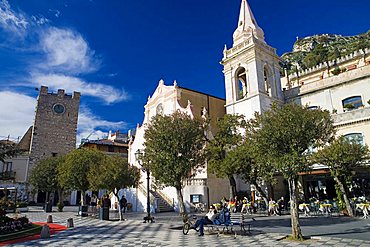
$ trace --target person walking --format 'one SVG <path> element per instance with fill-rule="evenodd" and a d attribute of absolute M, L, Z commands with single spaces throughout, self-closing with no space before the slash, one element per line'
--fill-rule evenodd
<path fill-rule="evenodd" d="M 123 194 L 119 202 L 120 204 L 121 212 L 122 214 L 126 212 L 127 204 L 127 200 Z"/>

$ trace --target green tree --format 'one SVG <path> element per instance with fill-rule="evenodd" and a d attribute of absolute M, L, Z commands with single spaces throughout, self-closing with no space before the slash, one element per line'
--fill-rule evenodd
<path fill-rule="evenodd" d="M 358 167 L 363 165 L 362 161 L 369 158 L 368 155 L 369 151 L 368 147 L 358 143 L 352 142 L 348 140 L 342 136 L 337 139 L 327 146 L 315 153 L 312 159 L 314 163 L 319 163 L 328 166 L 335 181 L 341 193 L 341 197 L 343 198 L 349 216 L 353 217 L 354 216 L 352 208 L 350 204 L 349 197 L 349 187 L 352 183 L 352 175 L 351 171 Z"/>
<path fill-rule="evenodd" d="M 319 62 L 320 63 L 324 62 L 325 63 L 327 67 L 327 71 L 330 77 L 330 66 L 329 62 L 332 57 L 330 57 L 330 54 L 328 46 L 321 43 L 317 45 L 313 51 L 314 54 L 316 55 Z"/>
<path fill-rule="evenodd" d="M 268 206 L 268 198 L 265 192 L 262 188 L 261 185 L 263 182 L 273 184 L 275 181 L 274 176 L 273 167 L 264 161 L 264 157 L 259 154 L 252 139 L 250 137 L 247 131 L 246 137 L 242 144 L 238 145 L 236 148 L 229 152 L 225 160 L 226 165 L 238 167 L 240 175 L 245 182 L 250 184 L 254 186 L 256 190 L 261 196 L 266 204 Z"/>
<path fill-rule="evenodd" d="M 368 31 L 368 32 L 359 36 L 358 41 L 354 44 L 355 48 L 355 50 L 361 50 L 363 53 L 363 57 L 365 61 L 366 55 L 366 49 L 370 49 L 370 31 Z"/>
<path fill-rule="evenodd" d="M 145 132 L 145 147 L 143 159 L 144 168 L 150 170 L 156 181 L 165 186 L 174 186 L 177 192 L 180 210 L 180 214 L 185 215 L 186 211 L 182 195 L 183 181 L 191 177 L 193 169 L 204 164 L 205 159 L 203 153 L 205 142 L 205 129 L 204 122 L 198 119 L 193 119 L 185 113 L 176 112 L 171 115 L 164 116 L 160 115 L 153 117 Z"/>
<path fill-rule="evenodd" d="M 121 158 L 121 157 L 105 155 L 104 160 L 100 163 L 96 163 L 91 167 L 88 175 L 88 179 L 90 184 L 91 189 L 97 190 L 102 189 L 106 189 L 113 192 L 119 202 L 118 193 L 120 189 L 131 187 L 137 185 L 140 178 L 140 173 L 139 169 L 135 167 L 128 164 L 127 159 Z M 121 208 L 119 204 L 119 212 L 120 220 L 122 220 Z"/>
<path fill-rule="evenodd" d="M 302 61 L 304 65 L 308 68 L 311 68 L 317 65 L 321 62 L 319 57 L 317 55 L 312 52 L 311 52 L 307 54 Z"/>
<path fill-rule="evenodd" d="M 227 114 L 217 122 L 217 128 L 218 130 L 213 139 L 207 144 L 206 149 L 208 164 L 208 168 L 210 172 L 214 173 L 217 177 L 222 178 L 228 178 L 230 185 L 230 196 L 235 197 L 237 193 L 236 188 L 236 183 L 234 175 L 240 173 L 240 163 L 233 162 L 232 159 L 226 159 L 228 153 L 238 146 L 242 141 L 242 136 L 241 132 L 244 122 L 245 124 L 244 117 L 240 115 L 233 115 Z"/>
<path fill-rule="evenodd" d="M 308 149 L 318 147 L 326 143 L 333 138 L 334 130 L 332 120 L 328 111 L 316 110 L 311 110 L 293 103 L 289 103 L 281 107 L 275 104 L 272 106 L 271 110 L 267 111 L 262 114 L 256 113 L 255 119 L 256 123 L 252 133 L 256 141 L 255 143 L 258 153 L 265 155 L 266 161 L 273 166 L 275 170 L 281 174 L 287 179 L 289 188 L 291 212 L 292 237 L 298 239 L 302 237 L 298 213 L 298 191 L 297 186 L 298 182 L 299 172 L 306 171 L 310 169 L 308 161 L 309 154 Z"/>
<path fill-rule="evenodd" d="M 37 191 L 42 191 L 47 193 L 46 199 L 47 201 L 49 197 L 49 193 L 53 192 L 57 192 L 58 194 L 59 203 L 63 203 L 63 188 L 60 184 L 58 180 L 58 168 L 65 160 L 65 156 L 60 156 L 58 157 L 52 157 L 42 160 L 37 164 L 33 168 L 30 174 L 29 181 L 30 185 Z"/>
<path fill-rule="evenodd" d="M 0 141 L 0 162 L 5 162 L 5 159 L 11 158 L 15 156 L 21 152 L 23 150 L 18 149 L 17 144 L 10 141 L 9 141 L 4 140 Z"/>
<path fill-rule="evenodd" d="M 293 52 L 291 58 L 291 66 L 290 66 L 292 70 L 296 73 L 297 78 L 297 82 L 299 85 L 300 73 L 300 69 L 305 68 L 303 61 L 304 55 L 302 52 Z"/>
<path fill-rule="evenodd" d="M 66 155 L 65 162 L 58 166 L 58 181 L 64 188 L 72 190 L 77 190 L 81 191 L 82 198 L 81 203 L 82 206 L 85 205 L 85 192 L 90 188 L 90 184 L 88 178 L 88 174 L 92 166 L 102 163 L 104 159 L 103 153 L 93 150 L 82 148 L 73 151 Z"/>

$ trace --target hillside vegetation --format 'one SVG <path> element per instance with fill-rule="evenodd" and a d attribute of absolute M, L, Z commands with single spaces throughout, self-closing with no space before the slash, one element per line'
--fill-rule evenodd
<path fill-rule="evenodd" d="M 298 72 L 296 71 L 307 69 L 315 66 L 321 63 L 326 63 L 328 66 L 328 62 L 355 52 L 354 51 L 360 50 L 364 51 L 365 48 L 370 48 L 370 30 L 367 32 L 359 35 L 351 36 L 345 36 L 329 34 L 316 35 L 303 38 L 296 41 L 293 47 L 293 51 L 282 55 L 282 67 L 288 69 L 289 74 Z"/>

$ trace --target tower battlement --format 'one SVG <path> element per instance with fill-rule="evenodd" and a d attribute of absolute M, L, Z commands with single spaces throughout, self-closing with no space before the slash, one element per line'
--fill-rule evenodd
<path fill-rule="evenodd" d="M 79 100 L 81 95 L 80 92 L 78 92 L 74 91 L 72 95 L 68 94 L 66 94 L 64 89 L 58 89 L 57 93 L 49 92 L 48 87 L 46 86 L 41 86 L 40 89 L 40 95 L 54 95 L 59 97 L 60 98 L 72 98 L 78 100 Z"/>

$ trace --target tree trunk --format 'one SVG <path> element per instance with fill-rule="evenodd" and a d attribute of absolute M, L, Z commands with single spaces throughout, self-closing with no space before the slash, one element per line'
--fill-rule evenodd
<path fill-rule="evenodd" d="M 297 188 L 297 180 L 293 178 L 289 178 L 288 180 L 290 197 L 290 207 L 291 219 L 292 233 L 292 237 L 295 239 L 300 239 L 303 237 L 301 231 L 299 220 L 298 207 Z"/>
<path fill-rule="evenodd" d="M 63 189 L 59 189 L 57 190 L 58 194 L 58 203 L 61 204 L 62 204 L 64 199 L 63 196 Z"/>
<path fill-rule="evenodd" d="M 330 78 L 330 68 L 329 61 L 326 61 L 327 67 L 328 78 L 329 76 Z"/>
<path fill-rule="evenodd" d="M 236 198 L 235 197 L 237 194 L 236 187 L 236 183 L 235 179 L 233 175 L 231 175 L 229 176 L 230 188 L 230 195 L 232 198 Z"/>
<path fill-rule="evenodd" d="M 113 193 L 117 199 L 118 205 L 119 216 L 119 220 L 122 221 L 123 220 L 122 215 L 122 210 L 121 205 L 119 199 L 118 193 L 114 193 L 113 191 Z"/>
<path fill-rule="evenodd" d="M 184 202 L 182 193 L 181 188 L 176 188 L 177 191 L 178 201 L 180 211 L 180 215 L 182 216 L 186 215 L 186 210 Z"/>
<path fill-rule="evenodd" d="M 81 206 L 85 206 L 86 194 L 85 196 L 86 191 L 82 190 L 84 191 L 81 191 Z"/>
<path fill-rule="evenodd" d="M 348 198 L 348 191 L 346 183 L 341 181 L 337 176 L 334 176 L 334 180 L 335 180 L 339 187 L 341 192 L 342 192 L 343 197 L 346 207 L 348 214 L 350 217 L 354 217 L 354 215 L 350 202 Z"/>
<path fill-rule="evenodd" d="M 260 195 L 263 199 L 267 207 L 268 207 L 268 199 L 266 194 L 263 190 L 258 184 L 255 180 L 252 184 L 254 185 L 257 191 L 258 191 Z"/>

